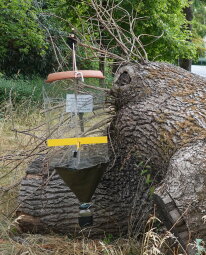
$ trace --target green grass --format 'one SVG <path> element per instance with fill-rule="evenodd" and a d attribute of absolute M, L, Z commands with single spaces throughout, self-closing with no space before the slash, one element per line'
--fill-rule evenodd
<path fill-rule="evenodd" d="M 42 103 L 42 90 L 43 82 L 44 82 L 41 78 L 37 77 L 32 78 L 34 79 L 24 79 L 20 78 L 16 79 L 12 79 L 0 78 L 0 103 L 7 101 L 12 101 L 13 104 L 17 104 L 30 100 L 36 104 L 38 104 Z"/>

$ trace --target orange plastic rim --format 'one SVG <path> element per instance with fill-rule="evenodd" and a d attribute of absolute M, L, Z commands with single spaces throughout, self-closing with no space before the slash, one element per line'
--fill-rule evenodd
<path fill-rule="evenodd" d="M 54 82 L 54 81 L 68 79 L 81 78 L 81 75 L 75 75 L 75 71 L 68 71 L 64 72 L 58 72 L 49 74 L 46 81 L 47 83 Z M 105 78 L 102 72 L 98 70 L 78 70 L 78 73 L 82 73 L 83 77 L 86 78 L 94 78 L 103 79 Z"/>

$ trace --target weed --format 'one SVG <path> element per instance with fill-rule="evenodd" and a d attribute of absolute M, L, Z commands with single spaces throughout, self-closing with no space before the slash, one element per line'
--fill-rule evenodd
<path fill-rule="evenodd" d="M 152 177 L 152 172 L 151 167 L 147 162 L 141 161 L 140 162 L 137 166 L 137 163 L 136 166 L 139 170 L 140 168 L 141 173 L 140 174 L 145 177 L 145 183 L 149 188 L 149 195 L 152 196 L 155 190 L 155 185 L 153 185 L 154 183 L 154 181 Z"/>
<path fill-rule="evenodd" d="M 109 235 L 106 235 L 104 239 L 103 238 L 103 242 L 106 244 L 108 244 L 112 243 L 113 239 L 114 241 L 114 238 L 112 234 L 107 234 Z"/>

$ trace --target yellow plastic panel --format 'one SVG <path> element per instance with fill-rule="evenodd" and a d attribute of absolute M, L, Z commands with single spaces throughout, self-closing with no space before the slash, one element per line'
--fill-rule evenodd
<path fill-rule="evenodd" d="M 54 139 L 49 139 L 47 140 L 47 144 L 49 147 L 60 146 L 76 145 L 78 148 L 81 145 L 88 144 L 92 144 L 107 143 L 108 141 L 108 140 L 107 136 L 104 136 L 100 137 L 86 137 L 72 138 Z"/>

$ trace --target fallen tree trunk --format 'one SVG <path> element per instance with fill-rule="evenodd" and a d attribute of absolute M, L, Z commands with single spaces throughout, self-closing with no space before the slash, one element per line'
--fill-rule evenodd
<path fill-rule="evenodd" d="M 206 214 L 206 199 L 205 195 L 206 187 L 205 158 L 206 138 L 206 79 L 169 64 L 163 63 L 131 64 L 131 63 L 120 68 L 116 75 L 114 87 L 110 92 L 114 100 L 115 114 L 108 131 L 111 139 L 111 163 L 104 175 L 93 197 L 94 209 L 94 227 L 89 231 L 90 235 L 104 233 L 120 234 L 132 230 L 139 233 L 143 226 L 152 207 L 151 193 L 155 187 L 154 197 L 158 207 L 169 227 L 171 226 L 185 247 L 189 241 L 199 238 L 205 240 L 206 232 L 206 227 L 203 227 L 202 217 Z M 78 214 L 78 201 L 51 167 L 48 172 L 46 157 L 33 162 L 27 171 L 27 175 L 23 181 L 20 193 L 21 206 L 18 211 L 19 215 L 27 215 L 20 220 L 21 227 L 27 230 L 33 228 L 39 231 L 46 231 L 51 230 L 69 234 L 73 234 L 79 231 L 77 222 Z M 178 219 L 180 224 L 174 225 Z M 31 219 L 26 222 L 26 217 Z"/>
<path fill-rule="evenodd" d="M 128 65 L 120 69 L 119 73 L 116 78 L 116 88 L 114 92 L 114 97 L 118 99 L 116 103 L 117 109 L 117 115 L 114 123 L 115 131 L 112 138 L 118 143 L 119 154 L 122 154 L 134 147 L 142 159 L 149 160 L 152 168 L 153 176 L 159 171 L 157 181 L 162 179 L 160 187 L 156 188 L 154 197 L 166 225 L 173 230 L 184 246 L 198 238 L 205 240 L 206 232 L 206 227 L 203 223 L 202 217 L 205 215 L 206 203 L 205 193 L 206 189 L 205 178 L 206 174 L 204 169 L 206 165 L 205 157 L 206 147 L 206 102 L 205 98 L 206 88 L 206 80 L 200 77 L 173 66 L 166 64 L 151 63 L 148 65 Z"/>

